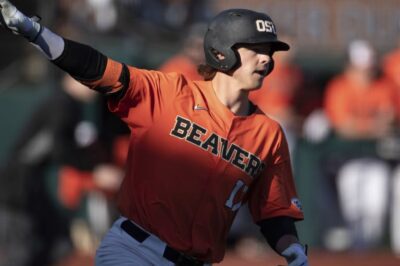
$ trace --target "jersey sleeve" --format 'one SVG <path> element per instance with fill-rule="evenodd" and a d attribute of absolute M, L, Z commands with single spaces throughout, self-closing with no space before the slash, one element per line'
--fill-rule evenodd
<path fill-rule="evenodd" d="M 153 120 L 157 118 L 163 111 L 170 107 L 174 100 L 179 94 L 185 86 L 186 82 L 185 78 L 181 74 L 171 73 L 167 74 L 158 71 L 146 70 L 123 65 L 110 59 L 102 80 L 98 81 L 101 86 L 109 86 L 113 87 L 112 91 L 118 92 L 117 97 L 113 97 L 112 93 L 108 100 L 108 106 L 110 110 L 118 116 L 131 127 L 145 127 L 151 124 Z M 121 78 L 121 72 L 127 74 L 123 74 L 129 78 Z M 125 86 L 123 81 L 123 80 L 129 80 Z"/>
<path fill-rule="evenodd" d="M 298 198 L 293 177 L 289 153 L 286 139 L 282 130 L 280 128 L 275 137 L 271 156 L 266 163 L 264 170 L 252 186 L 249 197 L 249 208 L 255 223 L 256 222 L 266 219 L 279 216 L 287 216 L 299 220 L 303 220 L 303 214 L 300 202 Z"/>
<path fill-rule="evenodd" d="M 158 71 L 152 71 L 135 68 L 113 60 L 109 58 L 90 46 L 69 40 L 64 39 L 65 47 L 60 57 L 51 61 L 57 66 L 68 73 L 78 81 L 92 89 L 102 93 L 108 97 L 109 109 L 116 114 L 131 127 L 138 126 L 146 126 L 166 108 L 183 88 L 187 82 L 183 75 L 175 73 L 166 74 Z"/>

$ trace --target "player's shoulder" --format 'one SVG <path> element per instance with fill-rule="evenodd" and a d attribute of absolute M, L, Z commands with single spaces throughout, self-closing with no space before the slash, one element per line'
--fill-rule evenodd
<path fill-rule="evenodd" d="M 193 80 L 192 83 L 193 81 L 193 86 L 200 90 L 206 90 L 210 89 L 211 85 L 211 81 L 199 80 Z"/>
<path fill-rule="evenodd" d="M 183 74 L 176 72 L 167 72 L 155 69 L 150 69 L 140 68 L 131 66 L 127 66 L 133 79 L 139 77 L 141 77 L 148 80 L 152 80 L 157 81 L 161 83 L 167 83 L 171 84 L 172 83 L 183 86 L 189 83 L 190 81 Z"/>
<path fill-rule="evenodd" d="M 200 82 L 194 81 L 185 75 L 181 73 L 175 72 L 170 72 L 166 73 L 161 71 L 155 71 L 156 75 L 158 75 L 158 78 L 162 83 L 172 85 L 178 93 L 178 95 L 185 96 L 197 94 L 203 89 L 205 85 Z"/>
<path fill-rule="evenodd" d="M 260 109 L 259 107 L 255 106 L 255 110 L 252 116 L 254 120 L 254 123 L 260 127 L 271 132 L 281 132 L 282 130 L 280 123 L 271 116 Z"/>
<path fill-rule="evenodd" d="M 273 147 L 274 151 L 283 144 L 286 143 L 286 137 L 282 127 L 280 123 L 269 115 L 258 109 L 254 114 L 250 116 L 251 120 L 251 124 L 248 126 L 257 133 L 256 138 L 262 142 L 266 149 Z"/>

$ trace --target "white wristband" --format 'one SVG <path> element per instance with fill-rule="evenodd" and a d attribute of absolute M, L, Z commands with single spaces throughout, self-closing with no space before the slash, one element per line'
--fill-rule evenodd
<path fill-rule="evenodd" d="M 39 36 L 36 39 L 34 43 L 31 43 L 42 52 L 51 60 L 53 60 L 59 57 L 62 53 L 64 49 L 65 43 L 64 44 L 64 39 L 58 35 L 54 33 L 45 27 L 43 27 L 43 29 Z"/>
<path fill-rule="evenodd" d="M 26 38 L 45 54 L 49 59 L 53 60 L 59 57 L 62 53 L 64 49 L 64 39 L 37 23 L 40 18 L 36 17 L 29 17 L 25 15 L 21 12 L 12 4 L 6 0 L 0 0 L 0 24 L 11 31 L 15 34 L 24 36 Z"/>

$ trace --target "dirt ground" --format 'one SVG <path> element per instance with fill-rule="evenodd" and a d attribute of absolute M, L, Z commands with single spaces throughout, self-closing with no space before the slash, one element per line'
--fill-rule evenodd
<path fill-rule="evenodd" d="M 400 258 L 395 256 L 388 251 L 379 251 L 364 253 L 335 253 L 324 251 L 311 249 L 309 252 L 309 256 L 310 266 L 382 266 L 400 266 Z M 215 265 L 222 266 L 268 266 L 287 265 L 283 259 L 275 254 L 269 253 L 264 256 L 260 256 L 256 258 L 247 259 L 231 253 L 227 255 L 222 263 Z"/>
<path fill-rule="evenodd" d="M 310 266 L 400 266 L 400 258 L 395 256 L 388 251 L 377 251 L 366 253 L 335 253 L 319 250 L 315 250 L 311 249 L 309 252 Z M 286 265 L 285 261 L 280 257 L 273 253 L 268 252 L 263 255 L 254 256 L 250 254 L 243 254 L 240 256 L 235 253 L 227 253 L 225 258 L 222 263 L 214 264 L 214 266 L 271 266 Z M 77 255 L 67 258 L 55 266 L 83 266 L 94 265 L 93 259 L 86 256 Z"/>

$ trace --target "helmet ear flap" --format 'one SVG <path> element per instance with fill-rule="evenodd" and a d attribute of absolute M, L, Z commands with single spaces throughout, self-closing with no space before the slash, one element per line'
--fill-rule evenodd
<path fill-rule="evenodd" d="M 220 49 L 220 50 L 210 47 L 207 51 L 207 56 L 209 56 L 209 59 L 213 59 L 208 61 L 214 63 L 211 66 L 221 71 L 225 72 L 230 70 L 234 68 L 238 61 L 238 56 L 234 50 L 230 48 L 226 49 Z"/>
<path fill-rule="evenodd" d="M 233 49 L 231 48 L 227 48 L 229 49 L 224 49 L 223 54 L 225 55 L 225 59 L 220 62 L 220 70 L 224 71 L 228 71 L 233 69 L 239 61 L 238 58 L 237 52 Z"/>

